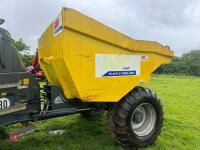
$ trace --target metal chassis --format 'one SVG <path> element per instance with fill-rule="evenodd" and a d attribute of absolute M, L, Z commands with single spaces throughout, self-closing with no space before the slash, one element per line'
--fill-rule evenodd
<path fill-rule="evenodd" d="M 0 94 L 0 98 L 8 96 L 10 92 L 13 97 L 12 104 L 14 109 L 16 103 L 23 103 L 26 105 L 26 109 L 22 111 L 18 111 L 14 112 L 12 111 L 12 107 L 5 109 L 9 109 L 10 113 L 4 114 L 6 115 L 1 115 L 1 111 L 6 111 L 0 108 L 0 127 L 6 126 L 11 124 L 30 121 L 32 122 L 42 120 L 63 116 L 79 113 L 86 111 L 97 109 L 97 110 L 106 109 L 111 104 L 105 103 L 89 103 L 81 102 L 81 100 L 77 99 L 70 100 L 66 99 L 62 91 L 59 87 L 53 85 L 47 84 L 41 89 L 39 85 L 39 81 L 37 81 L 31 73 L 22 72 L 24 73 L 0 73 L 0 87 L 7 84 L 11 85 L 19 81 L 23 84 L 24 80 L 28 80 L 29 82 L 26 89 L 21 89 L 18 87 L 22 87 L 25 85 L 8 86 L 8 88 L 0 88 Z M 19 93 L 27 94 L 27 98 L 25 104 L 20 98 Z M 3 95 L 3 93 L 8 93 L 7 95 Z"/>

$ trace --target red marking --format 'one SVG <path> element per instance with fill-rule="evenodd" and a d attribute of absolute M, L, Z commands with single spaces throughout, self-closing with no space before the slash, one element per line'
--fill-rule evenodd
<path fill-rule="evenodd" d="M 54 30 L 56 30 L 59 26 L 59 19 L 58 17 L 54 23 Z"/>
<path fill-rule="evenodd" d="M 16 133 L 9 133 L 9 140 L 13 142 L 19 141 L 20 137 L 20 135 L 17 131 Z"/>

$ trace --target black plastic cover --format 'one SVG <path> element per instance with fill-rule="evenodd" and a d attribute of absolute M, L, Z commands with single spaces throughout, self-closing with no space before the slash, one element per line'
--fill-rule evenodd
<path fill-rule="evenodd" d="M 16 49 L 12 44 L 10 34 L 5 29 L 1 28 L 0 29 L 0 73 L 20 72 L 24 72 L 25 71 L 24 66 L 23 66 L 20 58 Z"/>
<path fill-rule="evenodd" d="M 25 121 L 33 121 L 32 113 L 33 114 L 37 114 L 41 111 L 40 96 L 40 87 L 39 83 L 35 78 L 33 74 L 25 72 L 22 72 L 18 73 L 0 73 L 0 127 L 14 123 Z"/>

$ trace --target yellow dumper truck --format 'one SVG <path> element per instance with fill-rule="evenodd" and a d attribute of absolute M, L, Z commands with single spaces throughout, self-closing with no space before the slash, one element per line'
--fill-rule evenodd
<path fill-rule="evenodd" d="M 116 141 L 126 147 L 144 147 L 152 144 L 160 133 L 163 122 L 163 109 L 159 97 L 149 89 L 138 86 L 141 83 L 147 83 L 150 79 L 151 73 L 157 69 L 162 64 L 170 63 L 173 57 L 173 52 L 167 47 L 155 42 L 136 40 L 129 37 L 72 9 L 63 8 L 61 12 L 40 37 L 38 41 L 38 49 L 39 63 L 48 81 L 44 87 L 44 89 L 40 89 L 38 81 L 29 73 L 19 72 L 0 73 L 0 82 L 6 79 L 3 83 L 0 83 L 0 92 L 1 95 L 0 102 L 8 104 L 0 108 L 0 126 L 18 122 L 41 120 L 72 114 L 79 113 L 84 117 L 89 118 L 96 117 L 107 110 L 108 122 L 108 126 Z M 23 102 L 17 91 L 22 89 Z M 8 96 L 9 92 L 14 93 L 15 99 Z M 12 117 L 14 113 L 18 117 Z M 43 92 L 42 97 L 39 92 Z"/>

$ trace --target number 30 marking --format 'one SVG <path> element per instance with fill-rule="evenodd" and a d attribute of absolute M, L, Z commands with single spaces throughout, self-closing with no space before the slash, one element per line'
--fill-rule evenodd
<path fill-rule="evenodd" d="M 10 107 L 10 100 L 7 98 L 0 98 L 0 109 L 4 109 L 5 108 Z"/>

